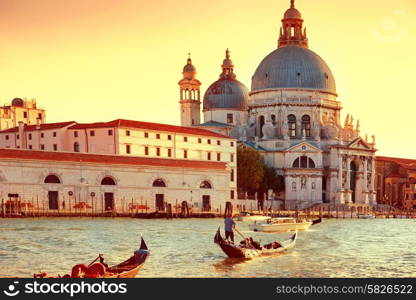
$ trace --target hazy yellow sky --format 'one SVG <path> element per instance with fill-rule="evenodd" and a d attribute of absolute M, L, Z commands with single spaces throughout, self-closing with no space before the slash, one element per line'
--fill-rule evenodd
<path fill-rule="evenodd" d="M 0 0 L 0 103 L 8 103 L 14 97 L 35 97 L 39 105 L 47 109 L 47 122 L 70 120 L 82 122 L 102 121 L 120 118 L 179 124 L 178 83 L 189 50 L 196 67 L 203 91 L 218 78 L 225 48 L 230 48 L 237 78 L 250 88 L 252 75 L 260 62 L 267 54 L 276 48 L 280 21 L 284 12 L 289 6 L 289 0 L 258 0 L 254 1 L 228 0 L 154 0 L 150 1 L 128 0 Z M 380 155 L 414 158 L 415 140 L 416 98 L 414 94 L 416 65 L 416 0 L 347 0 L 296 0 L 296 6 L 302 13 L 308 33 L 310 49 L 316 52 L 327 62 L 335 76 L 339 98 L 343 105 L 343 118 L 348 113 L 361 120 L 362 133 L 375 134 Z"/>

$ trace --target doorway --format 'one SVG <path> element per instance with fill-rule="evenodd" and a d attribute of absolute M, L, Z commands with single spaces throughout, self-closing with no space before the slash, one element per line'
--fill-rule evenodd
<path fill-rule="evenodd" d="M 52 210 L 58 210 L 58 191 L 48 191 L 49 209 Z"/>
<path fill-rule="evenodd" d="M 203 211 L 211 211 L 210 196 L 208 195 L 203 195 L 202 197 L 202 201 Z"/>
<path fill-rule="evenodd" d="M 106 211 L 110 211 L 114 210 L 114 193 L 104 193 L 104 201 L 105 209 Z"/>
<path fill-rule="evenodd" d="M 164 194 L 156 194 L 156 210 L 159 211 L 163 211 L 164 209 Z"/>

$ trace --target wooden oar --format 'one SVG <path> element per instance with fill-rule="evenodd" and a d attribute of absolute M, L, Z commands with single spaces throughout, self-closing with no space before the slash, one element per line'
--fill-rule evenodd
<path fill-rule="evenodd" d="M 246 240 L 246 238 L 238 229 L 234 228 L 235 231 L 245 240 Z"/>
<path fill-rule="evenodd" d="M 102 255 L 103 254 L 99 254 L 97 258 L 91 262 L 88 266 L 90 266 L 98 260 Z"/>

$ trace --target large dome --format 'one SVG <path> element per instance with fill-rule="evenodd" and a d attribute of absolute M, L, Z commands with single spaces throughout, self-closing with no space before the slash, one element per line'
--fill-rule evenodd
<path fill-rule="evenodd" d="M 312 51 L 306 48 L 298 46 L 285 46 L 277 49 L 264 58 L 253 75 L 251 88 L 252 92 L 259 90 L 271 89 L 294 88 L 319 90 L 331 93 L 336 94 L 336 89 L 335 80 L 329 67 L 322 58 Z"/>
<path fill-rule="evenodd" d="M 248 101 L 249 93 L 247 87 L 236 79 L 219 79 L 210 86 L 205 93 L 203 101 L 203 110 L 218 109 L 229 109 L 246 110 Z"/>

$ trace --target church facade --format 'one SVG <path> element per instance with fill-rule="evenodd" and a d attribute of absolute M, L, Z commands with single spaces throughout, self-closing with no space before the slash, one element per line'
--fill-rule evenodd
<path fill-rule="evenodd" d="M 334 76 L 325 61 L 308 47 L 308 39 L 301 14 L 292 0 L 289 8 L 284 14 L 276 49 L 271 52 L 261 61 L 252 78 L 250 90 L 242 83 L 237 80 L 229 50 L 227 49 L 220 78 L 208 87 L 202 99 L 204 123 L 198 122 L 200 114 L 200 83 L 196 78 L 196 70 L 189 57 L 183 71 L 184 78 L 179 82 L 181 93 L 180 103 L 181 109 L 181 121 L 183 126 L 197 126 L 236 138 L 240 145 L 245 145 L 253 148 L 260 152 L 266 164 L 275 168 L 278 175 L 284 177 L 285 187 L 285 207 L 308 207 L 321 203 L 344 204 L 376 204 L 375 177 L 375 137 L 361 137 L 359 120 L 354 120 L 353 116 L 348 114 L 344 122 L 341 121 L 341 103 L 338 98 Z"/>

